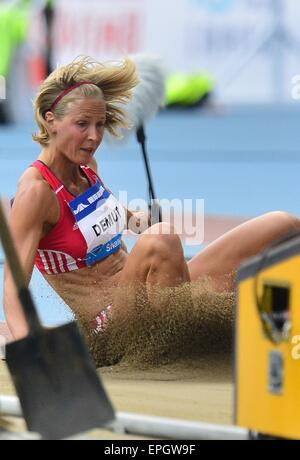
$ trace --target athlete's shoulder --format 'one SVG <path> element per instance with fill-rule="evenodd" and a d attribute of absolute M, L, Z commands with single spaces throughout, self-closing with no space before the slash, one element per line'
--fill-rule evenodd
<path fill-rule="evenodd" d="M 16 194 L 14 199 L 14 203 L 13 207 L 18 206 L 24 206 L 28 209 L 30 208 L 33 212 L 35 211 L 40 213 L 40 215 L 48 215 L 49 210 L 57 207 L 57 199 L 49 184 L 45 180 L 36 168 L 30 167 L 23 173 L 18 182 Z"/>
<path fill-rule="evenodd" d="M 35 168 L 31 167 L 27 168 L 20 178 L 18 182 L 17 189 L 17 193 L 30 193 L 28 194 L 36 193 L 38 197 L 46 195 L 52 196 L 53 194 L 51 187 L 48 183 L 43 177 L 39 170 Z"/>

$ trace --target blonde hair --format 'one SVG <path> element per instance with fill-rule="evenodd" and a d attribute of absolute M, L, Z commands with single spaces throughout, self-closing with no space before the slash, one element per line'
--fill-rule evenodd
<path fill-rule="evenodd" d="M 50 139 L 45 118 L 45 115 L 61 92 L 81 81 L 90 81 L 92 84 L 85 84 L 74 89 L 64 96 L 55 106 L 51 111 L 59 119 L 63 118 L 66 114 L 68 109 L 68 104 L 76 100 L 80 97 L 102 96 L 106 104 L 106 119 L 105 128 L 113 135 L 118 137 L 120 128 L 128 128 L 128 121 L 124 112 L 119 104 L 125 104 L 130 100 L 132 93 L 132 89 L 138 84 L 138 80 L 135 63 L 127 57 L 122 61 L 117 63 L 108 62 L 102 64 L 89 58 L 91 57 L 84 56 L 78 58 L 66 65 L 57 68 L 45 79 L 41 85 L 34 101 L 34 106 L 35 118 L 39 128 L 39 132 L 32 135 L 33 140 L 43 145 L 47 145 Z"/>

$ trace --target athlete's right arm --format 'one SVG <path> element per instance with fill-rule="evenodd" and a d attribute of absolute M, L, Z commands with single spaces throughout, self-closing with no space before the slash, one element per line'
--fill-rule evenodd
<path fill-rule="evenodd" d="M 14 243 L 25 275 L 27 286 L 30 281 L 34 265 L 36 253 L 40 239 L 43 237 L 45 225 L 53 219 L 53 208 L 56 204 L 56 199 L 49 187 L 43 180 L 31 179 L 20 182 L 10 215 L 9 224 Z M 4 272 L 4 310 L 7 323 L 14 339 L 19 339 L 27 335 L 28 329 L 9 267 L 6 262 Z"/>

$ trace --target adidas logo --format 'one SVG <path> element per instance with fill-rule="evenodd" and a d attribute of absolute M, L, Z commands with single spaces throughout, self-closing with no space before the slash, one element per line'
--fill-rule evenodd
<path fill-rule="evenodd" d="M 76 215 L 82 211 L 90 205 L 85 205 L 82 203 L 80 203 L 76 209 L 75 211 L 74 209 L 74 215 Z"/>

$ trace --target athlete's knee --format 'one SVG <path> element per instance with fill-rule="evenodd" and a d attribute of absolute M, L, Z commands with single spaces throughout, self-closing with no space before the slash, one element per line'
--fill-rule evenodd
<path fill-rule="evenodd" d="M 165 260 L 172 260 L 183 257 L 183 250 L 181 242 L 179 236 L 175 232 L 174 227 L 168 224 L 164 223 L 159 223 L 152 226 L 152 232 L 147 233 L 140 237 L 141 242 L 144 244 L 146 255 L 153 262 L 159 263 Z"/>
<path fill-rule="evenodd" d="M 274 211 L 269 213 L 269 216 L 275 220 L 277 224 L 282 226 L 282 227 L 288 231 L 299 230 L 300 232 L 300 221 L 296 216 L 285 211 Z"/>
<path fill-rule="evenodd" d="M 176 235 L 176 231 L 174 226 L 166 222 L 161 222 L 156 224 L 155 224 L 148 228 L 145 234 L 156 235 Z"/>

